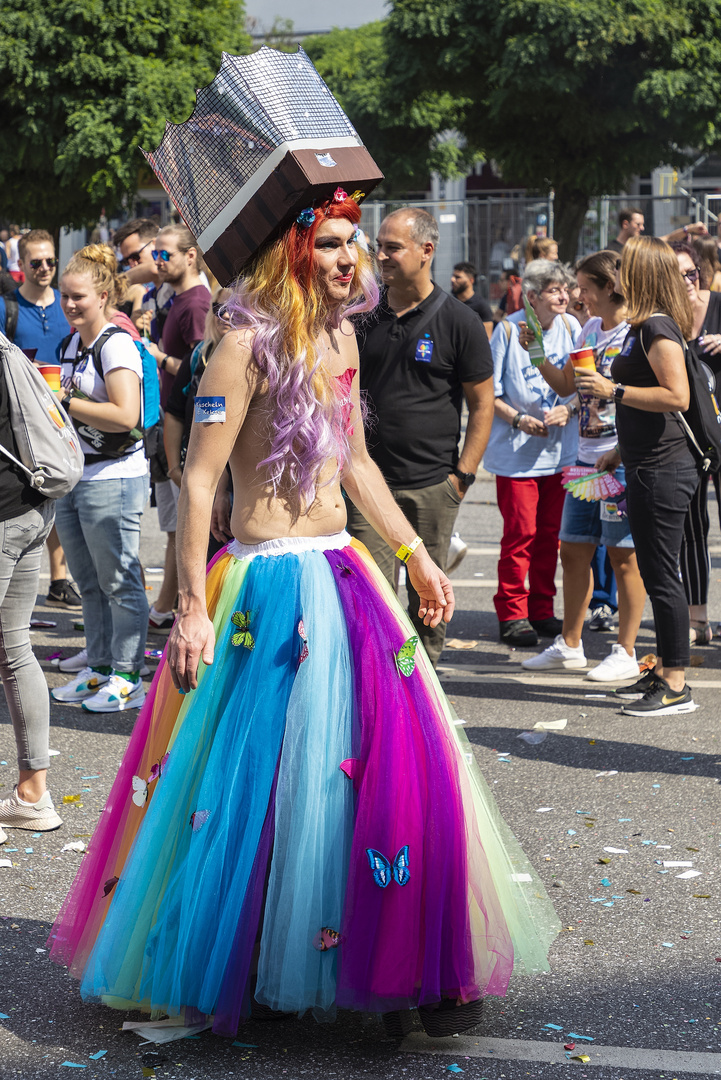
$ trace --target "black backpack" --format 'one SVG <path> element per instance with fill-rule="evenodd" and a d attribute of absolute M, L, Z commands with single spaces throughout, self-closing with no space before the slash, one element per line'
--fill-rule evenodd
<path fill-rule="evenodd" d="M 685 412 L 677 414 L 694 453 L 704 473 L 717 473 L 721 468 L 721 413 L 716 396 L 716 378 L 710 368 L 700 360 L 692 349 L 686 347 L 685 354 L 690 393 L 689 409 Z"/>
<path fill-rule="evenodd" d="M 5 330 L 5 335 L 9 341 L 14 343 L 18 320 L 19 310 L 19 306 L 13 290 L 13 295 L 6 295 L 3 297 L 5 304 L 6 313 Z"/>
<path fill-rule="evenodd" d="M 684 341 L 684 350 L 690 395 L 689 406 L 685 412 L 674 413 L 683 428 L 693 453 L 697 460 L 703 474 L 716 473 L 721 469 L 721 413 L 716 396 L 716 379 L 714 373 Z M 644 353 L 648 360 L 648 356 L 641 333 L 639 335 Z"/>

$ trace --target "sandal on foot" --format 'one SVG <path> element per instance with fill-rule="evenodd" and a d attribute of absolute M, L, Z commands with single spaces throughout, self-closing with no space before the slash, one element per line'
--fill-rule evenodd
<path fill-rule="evenodd" d="M 690 624 L 689 639 L 691 645 L 707 645 L 711 643 L 713 636 L 712 628 L 709 622 L 705 622 L 692 620 Z"/>
<path fill-rule="evenodd" d="M 480 1023 L 482 1015 L 483 999 L 479 999 L 465 1003 L 459 1006 L 454 999 L 441 999 L 438 1004 L 422 1006 L 418 1010 L 424 1030 L 430 1037 L 449 1037 L 471 1029 Z"/>

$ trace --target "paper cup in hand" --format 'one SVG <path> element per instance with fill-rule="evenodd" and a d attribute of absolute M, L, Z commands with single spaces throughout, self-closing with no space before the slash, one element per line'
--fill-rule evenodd
<path fill-rule="evenodd" d="M 59 392 L 61 388 L 61 365 L 57 364 L 38 364 L 37 368 L 39 372 L 48 384 L 51 390 L 55 392 Z"/>
<path fill-rule="evenodd" d="M 586 371 L 595 372 L 596 368 L 594 353 L 593 348 L 584 348 L 572 351 L 569 353 L 573 368 L 580 372 Z"/>

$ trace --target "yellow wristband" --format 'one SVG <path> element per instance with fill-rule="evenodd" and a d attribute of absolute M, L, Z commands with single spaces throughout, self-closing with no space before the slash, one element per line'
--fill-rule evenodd
<path fill-rule="evenodd" d="M 396 557 L 406 564 L 412 555 L 423 542 L 422 537 L 416 536 L 409 546 L 402 544 L 396 553 Z"/>

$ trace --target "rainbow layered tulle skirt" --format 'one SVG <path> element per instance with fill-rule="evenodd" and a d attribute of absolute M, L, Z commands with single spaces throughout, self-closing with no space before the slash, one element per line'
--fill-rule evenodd
<path fill-rule="evenodd" d="M 200 667 L 197 689 L 184 697 L 174 689 L 164 660 L 158 670 L 91 843 L 53 929 L 52 957 L 71 966 L 84 998 L 159 1015 L 213 1018 L 213 1030 L 233 1036 L 252 998 L 274 1009 L 332 1019 L 337 1007 L 384 1012 L 456 998 L 505 993 L 512 971 L 546 971 L 548 949 L 559 927 L 547 894 L 494 805 L 463 732 L 421 647 L 403 646 L 414 634 L 411 623 L 365 549 L 343 533 L 331 537 L 274 541 L 248 549 L 234 541 L 209 567 L 206 602 L 217 635 L 214 662 Z"/>

